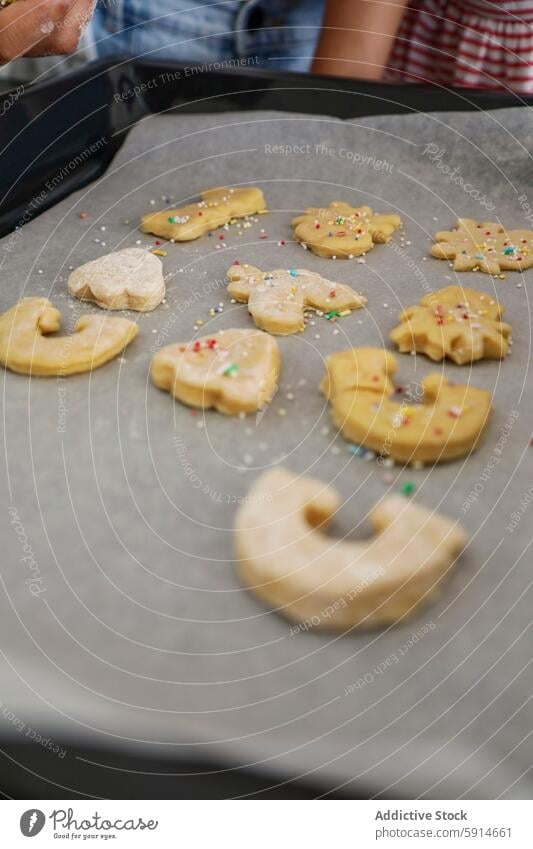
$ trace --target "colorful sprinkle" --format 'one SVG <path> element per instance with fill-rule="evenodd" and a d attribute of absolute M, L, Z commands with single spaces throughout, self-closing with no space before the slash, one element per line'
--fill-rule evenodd
<path fill-rule="evenodd" d="M 233 363 L 227 367 L 223 372 L 224 377 L 225 376 L 232 376 L 237 372 L 239 368 L 238 364 L 234 363 Z"/>

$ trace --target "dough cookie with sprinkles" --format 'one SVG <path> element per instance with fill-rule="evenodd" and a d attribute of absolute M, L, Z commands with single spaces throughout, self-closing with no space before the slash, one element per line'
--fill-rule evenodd
<path fill-rule="evenodd" d="M 390 338 L 398 347 L 400 352 L 421 352 L 434 361 L 440 361 L 446 357 L 459 365 L 468 364 L 481 359 L 502 359 L 508 354 L 511 326 L 501 320 L 505 309 L 500 303 L 484 293 L 458 286 L 451 286 L 425 295 L 418 304 L 407 308 L 400 315 L 400 324 L 390 332 Z"/>
<path fill-rule="evenodd" d="M 149 214 L 142 217 L 140 227 L 142 232 L 173 240 L 177 242 L 194 240 L 236 219 L 243 218 L 266 210 L 265 200 L 262 191 L 257 187 L 238 188 L 218 187 L 201 192 L 200 201 L 180 207 Z"/>
<path fill-rule="evenodd" d="M 435 236 L 436 243 L 431 247 L 431 254 L 434 258 L 452 260 L 454 271 L 479 271 L 497 276 L 503 271 L 520 271 L 533 267 L 533 230 L 507 230 L 500 224 L 492 222 L 479 222 L 473 219 L 460 218 L 457 222 L 456 228 L 450 231 L 439 231 Z"/>
<path fill-rule="evenodd" d="M 294 239 L 319 256 L 334 259 L 352 259 L 371 250 L 375 244 L 388 242 L 395 231 L 402 226 L 401 217 L 395 214 L 375 214 L 369 206 L 354 207 L 342 202 L 334 201 L 326 208 L 309 208 L 301 215 L 292 220 Z"/>
<path fill-rule="evenodd" d="M 247 264 L 233 264 L 227 272 L 229 283 L 227 291 L 229 296 L 240 302 L 247 302 L 249 311 L 256 325 L 269 333 L 280 335 L 287 335 L 304 330 L 304 312 L 306 308 L 316 309 L 324 312 L 327 318 L 347 315 L 353 310 L 363 307 L 367 299 L 346 285 L 328 280 L 317 273 L 301 269 L 279 269 L 268 272 Z"/>
<path fill-rule="evenodd" d="M 255 329 L 228 329 L 213 335 L 200 338 L 188 344 L 174 344 L 164 347 L 154 355 L 151 365 L 151 378 L 155 385 L 173 395 L 176 399 L 189 406 L 204 409 L 213 408 L 226 415 L 238 415 L 242 413 L 252 413 L 264 407 L 273 397 L 277 388 L 281 364 L 279 349 L 274 337 Z"/>
<path fill-rule="evenodd" d="M 395 391 L 392 380 L 396 371 L 396 360 L 390 352 L 377 348 L 355 348 L 328 356 L 326 363 L 327 371 L 319 388 L 331 404 L 332 419 L 345 438 L 354 444 L 363 445 L 379 454 L 404 463 L 436 463 L 450 460 L 469 454 L 475 447 L 487 423 L 491 407 L 491 395 L 488 391 L 467 385 L 453 384 L 440 373 L 429 374 L 422 382 L 423 404 L 400 403 L 391 397 Z"/>

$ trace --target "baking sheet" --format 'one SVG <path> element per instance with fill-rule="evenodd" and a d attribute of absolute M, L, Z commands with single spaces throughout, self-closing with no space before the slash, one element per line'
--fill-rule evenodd
<path fill-rule="evenodd" d="M 177 204 L 216 184 L 261 185 L 271 210 L 246 229 L 236 228 L 187 244 L 166 246 L 167 302 L 152 314 L 130 316 L 139 322 L 139 336 L 121 358 L 90 374 L 57 381 L 3 374 L 4 429 L 2 491 L 1 721 L 3 734 L 18 740 L 29 730 L 55 741 L 81 740 L 174 758 L 186 753 L 259 768 L 277 778 L 301 776 L 347 792 L 407 797 L 530 797 L 532 792 L 530 731 L 531 513 L 531 271 L 497 280 L 476 272 L 456 277 L 447 264 L 427 257 L 431 233 L 451 226 L 458 215 L 501 220 L 513 227 L 527 227 L 528 204 L 533 204 L 531 111 L 525 108 L 486 113 L 397 116 L 351 121 L 273 113 L 150 117 L 135 128 L 104 177 L 33 221 L 36 198 L 28 203 L 28 224 L 0 242 L 1 311 L 24 295 L 47 295 L 63 311 L 65 326 L 98 308 L 72 301 L 65 292 L 69 268 L 117 248 L 154 242 L 136 230 L 137 219 L 172 195 Z M 232 524 L 237 504 L 260 472 L 277 462 L 333 483 L 346 499 L 331 533 L 364 536 L 366 512 L 388 492 L 412 480 L 417 501 L 461 520 L 472 539 L 437 603 L 395 629 L 341 636 L 298 632 L 239 587 L 232 561 Z M 400 309 L 452 281 L 494 294 L 503 302 L 514 331 L 512 355 L 506 362 L 444 367 L 449 377 L 494 391 L 494 413 L 484 442 L 473 457 L 430 470 L 394 469 L 392 482 L 377 463 L 353 456 L 331 428 L 327 406 L 318 391 L 325 355 L 352 345 L 383 345 Z M 305 266 L 366 293 L 369 306 L 335 325 L 319 318 L 300 335 L 279 339 L 284 364 L 280 391 L 264 415 L 230 420 L 215 413 L 195 415 L 149 384 L 150 354 L 161 345 L 229 327 L 250 327 L 246 306 L 230 304 L 224 289 L 225 270 L 236 259 L 266 268 Z M 400 213 L 405 223 L 405 241 L 372 250 L 365 263 L 330 261 L 312 256 L 291 242 L 290 219 L 303 208 L 337 199 Z M 400 356 L 398 382 L 417 383 L 436 367 L 423 357 Z"/>

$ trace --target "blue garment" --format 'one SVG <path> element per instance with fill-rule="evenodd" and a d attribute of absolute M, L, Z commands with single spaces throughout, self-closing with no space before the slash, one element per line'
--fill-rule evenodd
<path fill-rule="evenodd" d="M 160 0 L 156 3 L 149 0 L 99 0 L 92 25 L 92 35 L 98 56 L 123 55 L 156 59 L 167 59 L 182 63 L 211 63 L 240 58 L 251 67 L 257 66 L 277 70 L 282 68 L 297 71 L 308 71 L 320 30 L 325 0 L 229 0 L 222 2 L 199 0 Z"/>

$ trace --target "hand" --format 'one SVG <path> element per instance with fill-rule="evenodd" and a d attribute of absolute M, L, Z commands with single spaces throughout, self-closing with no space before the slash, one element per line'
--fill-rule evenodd
<path fill-rule="evenodd" d="M 36 56 L 66 54 L 76 51 L 82 31 L 91 18 L 94 8 L 94 0 L 17 0 L 10 5 L 0 9 L 0 64 L 11 61 L 22 56 Z"/>

